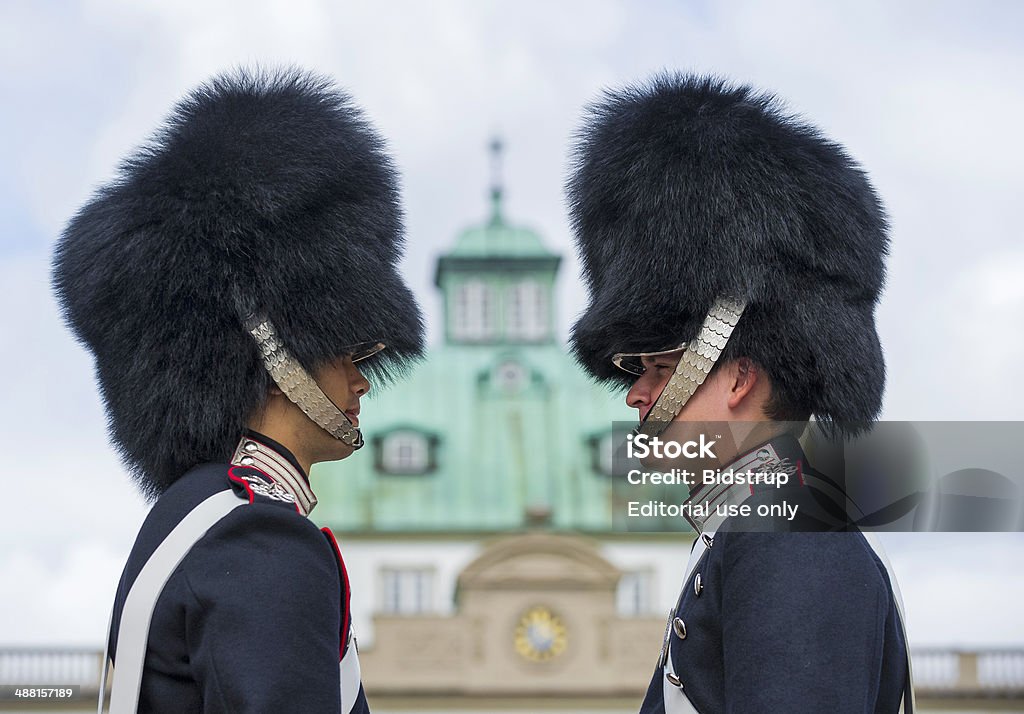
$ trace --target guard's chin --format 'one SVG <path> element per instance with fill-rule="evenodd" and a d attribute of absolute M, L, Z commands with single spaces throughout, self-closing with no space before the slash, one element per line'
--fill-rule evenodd
<path fill-rule="evenodd" d="M 318 440 L 317 449 L 318 452 L 314 463 L 318 463 L 339 461 L 347 458 L 353 454 L 355 450 L 353 447 L 330 435 L 322 431 L 323 438 Z"/>
<path fill-rule="evenodd" d="M 329 460 L 336 461 L 345 459 L 352 455 L 356 450 L 351 446 L 337 440 Z"/>

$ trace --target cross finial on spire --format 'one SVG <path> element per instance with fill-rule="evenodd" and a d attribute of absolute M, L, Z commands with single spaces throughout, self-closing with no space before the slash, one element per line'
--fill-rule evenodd
<path fill-rule="evenodd" d="M 491 224 L 502 223 L 501 204 L 503 190 L 502 179 L 502 154 L 504 146 L 502 139 L 496 134 L 492 139 L 489 145 L 491 156 L 491 191 L 492 209 Z"/>

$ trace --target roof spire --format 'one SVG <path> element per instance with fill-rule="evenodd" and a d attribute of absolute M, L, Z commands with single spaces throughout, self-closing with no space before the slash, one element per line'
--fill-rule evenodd
<path fill-rule="evenodd" d="M 501 203 L 503 195 L 502 172 L 502 154 L 504 146 L 502 139 L 496 134 L 490 142 L 489 147 L 491 154 L 491 190 L 492 214 L 490 220 L 490 225 L 497 225 L 503 223 L 501 208 Z"/>

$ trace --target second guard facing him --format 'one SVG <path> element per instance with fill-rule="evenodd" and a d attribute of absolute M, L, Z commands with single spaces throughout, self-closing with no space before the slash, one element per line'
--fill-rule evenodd
<path fill-rule="evenodd" d="M 400 369 L 420 353 L 423 331 L 418 307 L 396 269 L 404 241 L 396 173 L 381 139 L 346 93 L 324 78 L 294 69 L 222 74 L 181 100 L 153 140 L 126 159 L 116 180 L 101 189 L 70 222 L 56 248 L 55 287 L 73 332 L 92 351 L 113 442 L 145 494 L 156 500 L 137 536 L 117 591 L 108 645 L 114 665 L 110 712 L 368 712 L 349 609 L 350 584 L 335 537 L 307 518 L 317 502 L 308 477 L 312 463 L 346 458 L 364 444 L 359 428 L 359 401 L 371 386 L 360 370 L 378 378 Z"/>
<path fill-rule="evenodd" d="M 834 483 L 811 467 L 797 437 L 812 415 L 828 432 L 845 437 L 866 430 L 880 412 L 885 370 L 873 314 L 884 283 L 888 227 L 881 203 L 863 171 L 840 146 L 805 122 L 786 113 L 773 96 L 711 77 L 665 73 L 643 84 L 609 92 L 589 108 L 576 145 L 568 192 L 571 217 L 590 295 L 589 307 L 573 327 L 571 343 L 578 360 L 599 380 L 631 385 L 626 401 L 641 413 L 638 434 L 676 439 L 712 424 L 721 432 L 713 465 L 737 472 L 785 473 L 793 486 L 786 492 L 811 512 L 787 528 L 749 518 L 717 516 L 718 506 L 760 503 L 764 492 L 753 483 L 693 485 L 687 504 L 696 538 L 677 601 L 670 611 L 662 651 L 641 710 L 645 714 L 912 712 L 913 696 L 901 601 L 894 576 L 875 539 L 839 519 L 841 532 L 813 532 L 815 523 L 835 531 L 829 520 L 810 515 Z"/>

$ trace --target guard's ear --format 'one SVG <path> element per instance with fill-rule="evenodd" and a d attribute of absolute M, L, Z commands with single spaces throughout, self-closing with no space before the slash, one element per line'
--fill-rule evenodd
<path fill-rule="evenodd" d="M 753 360 L 747 357 L 741 357 L 727 364 L 729 384 L 729 394 L 727 404 L 730 409 L 734 409 L 741 404 L 746 397 L 751 393 L 761 376 L 760 368 Z"/>

